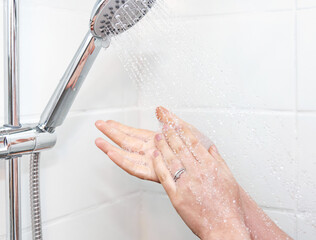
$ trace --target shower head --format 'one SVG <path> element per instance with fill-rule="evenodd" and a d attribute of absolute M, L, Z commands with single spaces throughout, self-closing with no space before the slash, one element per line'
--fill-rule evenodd
<path fill-rule="evenodd" d="M 110 42 L 109 39 L 113 36 L 117 35 L 129 29 L 142 19 L 153 5 L 156 0 L 98 0 L 93 9 L 90 21 L 90 28 L 68 68 L 65 73 L 42 114 L 38 126 L 41 130 L 49 132 L 54 132 L 55 128 L 61 125 L 66 117 L 82 85 L 92 66 L 102 47 L 108 47 Z"/>
<path fill-rule="evenodd" d="M 93 35 L 97 37 L 104 38 L 108 36 L 115 35 L 119 34 L 127 30 L 133 26 L 142 19 L 153 5 L 156 0 L 99 0 L 96 4 L 93 10 L 90 22 L 90 27 Z"/>

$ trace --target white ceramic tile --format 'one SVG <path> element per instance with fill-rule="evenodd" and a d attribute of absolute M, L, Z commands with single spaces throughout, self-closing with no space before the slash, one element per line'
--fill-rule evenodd
<path fill-rule="evenodd" d="M 150 69 L 140 84 L 140 103 L 145 106 L 168 105 L 175 107 L 225 107 L 229 106 L 287 110 L 294 109 L 295 103 L 295 72 L 294 49 L 295 45 L 294 30 L 294 19 L 292 13 L 282 12 L 278 13 L 262 13 L 238 15 L 223 15 L 208 17 L 191 18 L 174 25 L 180 29 L 167 34 L 161 34 L 143 47 L 147 54 L 142 57 L 146 59 L 137 65 L 142 71 L 146 72 L 146 63 Z M 152 53 L 158 50 L 164 51 L 156 54 L 163 60 L 157 60 Z M 168 30 L 168 22 L 163 26 Z M 153 51 L 148 50 L 151 43 Z"/>
<path fill-rule="evenodd" d="M 271 10 L 292 9 L 294 5 L 294 0 L 277 0 L 275 1 L 271 0 L 265 1 L 255 0 L 243 0 L 239 1 L 229 0 L 224 1 L 218 0 L 200 0 L 194 1 L 185 0 L 180 2 L 176 0 L 166 0 L 166 3 L 172 8 L 175 13 L 182 15 L 204 15 L 216 13 L 244 12 L 247 11 L 262 11 Z"/>
<path fill-rule="evenodd" d="M 94 145 L 94 140 L 98 137 L 103 135 L 94 127 L 94 122 L 99 119 L 107 120 L 112 119 L 124 122 L 127 112 L 115 112 L 107 113 L 85 114 L 68 118 L 63 126 L 57 130 L 58 140 L 57 144 L 53 150 L 43 153 L 41 160 L 41 195 L 43 220 L 45 221 L 58 218 L 80 210 L 108 202 L 129 194 L 138 191 L 139 187 L 139 180 L 130 176 L 119 168 L 103 153 Z M 28 185 L 29 171 L 27 158 L 22 165 L 22 184 L 23 224 L 24 228 L 30 225 L 30 217 Z M 128 119 L 132 119 L 138 116 L 131 111 Z"/>
<path fill-rule="evenodd" d="M 294 156 L 295 140 L 295 119 L 294 114 L 257 113 L 234 111 L 187 111 L 183 112 L 177 111 L 182 118 L 196 126 L 207 136 L 211 138 L 217 145 L 219 149 L 238 181 L 260 205 L 288 209 L 295 209 L 296 203 L 295 195 L 296 177 L 295 171 L 296 167 Z"/>
<path fill-rule="evenodd" d="M 88 211 L 76 213 L 75 214 L 51 223 L 45 224 L 43 228 L 43 235 L 45 239 L 52 240 L 58 239 L 62 240 L 75 239 L 81 240 L 92 239 L 99 240 L 103 239 L 124 240 L 140 240 L 140 195 L 138 194 L 117 201 L 113 204 L 106 204 L 90 210 Z M 24 234 L 24 239 L 31 240 L 31 233 Z"/>
<path fill-rule="evenodd" d="M 316 170 L 316 150 L 314 145 L 315 141 L 316 128 L 315 126 L 316 118 L 316 114 L 300 114 L 299 117 L 299 149 L 299 197 L 299 210 L 312 211 L 316 212 L 316 178 L 315 174 Z"/>
<path fill-rule="evenodd" d="M 283 212 L 274 210 L 266 210 L 265 208 L 265 211 L 276 224 L 291 237 L 294 239 L 296 239 L 296 219 L 295 214 L 287 212 Z"/>
<path fill-rule="evenodd" d="M 157 240 L 162 238 L 166 240 L 179 239 L 187 240 L 198 239 L 185 224 L 174 209 L 167 196 L 159 194 L 152 194 L 148 193 L 143 195 L 142 203 L 141 218 L 141 227 L 142 239 L 147 240 Z"/>
<path fill-rule="evenodd" d="M 5 193 L 6 195 L 5 186 L 5 164 L 4 160 L 1 160 L 0 158 L 0 236 L 6 233 L 6 211 L 5 203 L 6 205 Z"/>
<path fill-rule="evenodd" d="M 310 240 L 315 238 L 316 234 L 316 213 L 313 214 L 307 213 L 303 214 L 299 214 L 298 217 L 298 240 Z"/>
<path fill-rule="evenodd" d="M 181 3 L 175 0 L 165 0 L 163 1 L 157 1 L 159 5 L 165 9 L 172 9 L 176 14 L 183 15 L 202 15 L 218 13 L 242 12 L 249 11 L 256 11 L 277 10 L 292 9 L 294 5 L 294 0 L 275 0 L 277 1 L 269 0 L 264 2 L 257 0 L 256 1 L 246 0 L 238 1 L 228 0 L 224 2 L 219 0 L 213 0 L 209 1 L 205 0 L 198 0 L 194 3 L 190 1 L 186 0 L 182 1 Z M 81 0 L 78 1 L 74 0 L 66 0 L 68 1 L 58 0 L 53 1 L 45 0 L 26 0 L 25 3 L 31 5 L 40 5 L 57 8 L 61 8 L 68 9 L 74 11 L 79 11 L 86 12 L 90 13 L 96 1 L 97 0 L 87 0 L 89 1 Z M 313 1 L 311 0 L 302 0 L 305 1 Z"/>
<path fill-rule="evenodd" d="M 314 60 L 316 55 L 316 48 L 315 44 L 316 38 L 316 31 L 314 27 L 316 23 L 316 9 L 312 10 L 303 10 L 298 12 L 297 28 L 298 28 L 297 34 L 298 50 L 298 105 L 300 110 L 316 110 L 316 93 L 315 95 L 316 87 L 315 79 L 316 77 L 316 64 Z"/>
<path fill-rule="evenodd" d="M 307 8 L 316 7 L 316 1 L 314 0 L 297 0 L 297 4 L 298 8 Z"/>
<path fill-rule="evenodd" d="M 51 8 L 58 8 L 65 9 L 73 11 L 80 11 L 85 12 L 87 13 L 89 17 L 94 5 L 96 2 L 96 0 L 66 0 L 68 1 L 58 0 L 53 1 L 45 0 L 26 0 L 22 3 L 29 5 L 35 6 L 35 5 L 48 7 Z"/>
<path fill-rule="evenodd" d="M 1 34 L 0 41 L 0 97 L 0 125 L 1 127 L 3 123 L 4 109 L 4 62 L 4 58 L 3 53 L 4 55 L 3 46 L 3 41 L 4 35 L 5 34 Z M 4 15 L 3 17 L 3 12 L 1 9 L 0 14 L 0 32 L 3 33 L 4 30 L 3 25 L 4 25 L 3 21 Z M 4 8 L 3 7 L 3 3 L 1 0 L 0 5 L 0 9 Z"/>

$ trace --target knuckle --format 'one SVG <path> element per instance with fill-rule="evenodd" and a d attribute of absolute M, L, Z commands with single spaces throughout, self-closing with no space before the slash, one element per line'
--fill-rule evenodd
<path fill-rule="evenodd" d="M 184 146 L 180 144 L 176 144 L 178 145 L 175 145 L 174 150 L 176 154 L 178 154 L 184 151 Z"/>
<path fill-rule="evenodd" d="M 173 201 L 173 205 L 176 207 L 180 207 L 183 206 L 185 202 L 183 198 L 180 194 L 178 194 L 174 197 Z"/>
<path fill-rule="evenodd" d="M 162 184 L 166 182 L 167 178 L 167 174 L 165 173 L 161 173 L 159 177 L 160 181 Z"/>
<path fill-rule="evenodd" d="M 107 120 L 106 123 L 111 125 L 112 124 L 115 122 L 112 120 Z"/>

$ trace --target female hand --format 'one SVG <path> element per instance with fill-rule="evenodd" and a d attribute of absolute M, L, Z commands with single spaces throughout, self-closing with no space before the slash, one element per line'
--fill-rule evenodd
<path fill-rule="evenodd" d="M 123 149 L 114 146 L 102 139 L 96 139 L 97 146 L 109 156 L 116 164 L 129 173 L 140 178 L 162 183 L 170 197 L 173 204 L 181 216 L 188 225 L 198 236 L 207 238 L 209 233 L 215 234 L 215 230 L 224 226 L 230 229 L 226 234 L 235 234 L 235 231 L 240 231 L 239 234 L 247 236 L 243 222 L 242 212 L 238 208 L 240 200 L 238 198 L 239 190 L 238 185 L 234 180 L 229 184 L 233 184 L 235 190 L 229 198 L 222 196 L 217 196 L 218 200 L 222 201 L 226 199 L 231 202 L 225 204 L 226 207 L 219 208 L 220 204 L 214 205 L 211 198 L 213 197 L 210 190 L 213 186 L 209 185 L 213 172 L 217 174 L 221 173 L 221 167 L 215 162 L 211 165 L 207 164 L 197 162 L 192 154 L 193 148 L 189 149 L 181 139 L 179 134 L 169 125 L 177 126 L 178 131 L 186 130 L 182 133 L 190 134 L 191 139 L 198 143 L 200 152 L 194 152 L 196 158 L 202 156 L 209 158 L 206 162 L 212 158 L 211 154 L 202 146 L 202 142 L 206 145 L 212 145 L 196 128 L 178 118 L 174 115 L 165 109 L 161 107 L 157 109 L 157 117 L 164 125 L 163 136 L 151 131 L 132 128 L 113 121 L 98 121 L 96 124 L 97 128 Z M 172 176 L 183 167 L 182 161 L 189 164 L 179 180 L 175 183 Z M 181 159 L 181 155 L 186 148 L 187 159 Z M 227 189 L 218 189 L 217 195 L 225 193 Z M 231 180 L 232 176 L 229 171 L 223 175 L 227 174 L 227 180 Z M 180 144 L 177 149 L 170 148 L 176 143 Z M 209 150 L 215 153 L 217 151 L 214 145 Z M 225 165 L 225 169 L 228 169 L 222 160 L 221 164 Z M 153 161 L 153 156 L 156 156 L 156 161 Z M 202 179 L 208 183 L 201 183 Z M 185 196 L 190 196 L 190 199 L 186 199 Z M 185 179 L 191 180 L 185 183 Z M 232 205 L 235 207 L 226 208 Z M 174 155 L 174 151 L 179 153 Z M 192 179 L 190 175 L 195 175 Z M 214 185 L 219 185 L 215 181 Z M 185 138 L 187 135 L 181 135 Z M 169 177 L 165 176 L 169 173 Z M 213 214 L 209 213 L 213 210 Z"/>
<path fill-rule="evenodd" d="M 100 137 L 96 141 L 96 145 L 105 153 L 109 156 L 111 160 L 128 173 L 141 179 L 157 182 L 159 183 L 159 180 L 154 170 L 152 159 L 153 154 L 156 149 L 154 138 L 157 133 L 152 131 L 133 128 L 114 121 L 96 121 L 96 127 L 110 139 L 117 144 L 120 148 L 114 146 Z M 178 118 L 177 118 L 179 123 L 186 126 L 191 129 L 204 145 L 208 148 L 214 144 L 193 126 Z M 176 117 L 168 111 L 162 107 L 158 107 L 156 113 L 158 119 L 162 119 L 165 121 L 170 121 L 172 117 L 174 120 Z"/>
<path fill-rule="evenodd" d="M 250 239 L 250 235 L 245 224 L 244 217 L 244 212 L 241 199 L 239 186 L 224 161 L 218 154 L 215 147 L 211 148 L 211 155 L 188 126 L 166 117 L 161 119 L 164 124 L 163 129 L 163 133 L 155 136 L 155 144 L 158 150 L 154 151 L 154 168 L 159 179 L 166 191 L 173 205 L 186 224 L 190 227 L 193 232 L 202 239 Z M 183 172 L 180 176 L 179 171 Z"/>
<path fill-rule="evenodd" d="M 100 138 L 96 140 L 96 145 L 110 157 L 116 164 L 129 173 L 140 178 L 162 183 L 172 202 L 177 211 L 193 232 L 203 239 L 251 239 L 258 239 L 262 240 L 291 239 L 279 228 L 275 224 L 237 183 L 225 162 L 219 154 L 215 146 L 194 127 L 178 118 L 167 110 L 161 107 L 157 111 L 157 118 L 164 125 L 162 134 L 158 134 L 152 131 L 137 129 L 129 127 L 113 121 L 99 121 L 95 124 L 102 132 L 121 147 L 122 149 L 113 146 L 106 141 Z M 185 169 L 175 183 L 174 178 L 177 172 L 181 169 Z"/>

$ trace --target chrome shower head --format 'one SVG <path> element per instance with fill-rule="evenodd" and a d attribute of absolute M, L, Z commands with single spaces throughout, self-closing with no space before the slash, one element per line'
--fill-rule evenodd
<path fill-rule="evenodd" d="M 94 36 L 102 38 L 106 38 L 107 36 L 116 35 L 121 33 L 127 30 L 133 26 L 142 19 L 153 5 L 156 0 L 99 0 L 96 4 L 93 10 L 90 22 L 91 31 Z"/>

